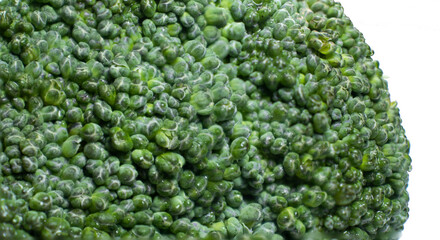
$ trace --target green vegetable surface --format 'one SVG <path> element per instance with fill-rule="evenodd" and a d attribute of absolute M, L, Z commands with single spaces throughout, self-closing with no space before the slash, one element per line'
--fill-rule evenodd
<path fill-rule="evenodd" d="M 0 0 L 0 239 L 60 239 L 64 240 L 87 239 L 178 239 L 233 240 L 248 239 L 345 239 L 349 240 L 398 239 L 408 215 L 408 173 L 411 169 L 410 148 L 396 104 L 390 100 L 387 84 L 377 61 L 372 59 L 373 52 L 337 2 L 330 0 Z"/>

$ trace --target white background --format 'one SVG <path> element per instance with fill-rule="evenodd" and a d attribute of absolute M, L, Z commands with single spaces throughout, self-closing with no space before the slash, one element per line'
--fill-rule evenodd
<path fill-rule="evenodd" d="M 410 175 L 409 191 L 410 197 L 410 217 L 406 224 L 401 240 L 427 239 L 440 239 L 440 145 L 440 0 L 339 0 L 344 8 L 346 14 L 363 34 L 367 42 L 375 52 L 374 59 L 378 60 L 383 71 L 388 80 L 392 100 L 397 101 L 406 134 L 411 143 L 412 171 Z"/>

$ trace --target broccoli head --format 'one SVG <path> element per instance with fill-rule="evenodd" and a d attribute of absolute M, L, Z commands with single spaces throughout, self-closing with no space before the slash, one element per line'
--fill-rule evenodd
<path fill-rule="evenodd" d="M 398 239 L 408 215 L 408 174 L 411 169 L 409 146 L 396 103 L 391 101 L 386 80 L 362 34 L 355 28 L 339 3 L 332 0 L 7 0 L 0 4 L 0 239 L 204 239 L 208 240 L 239 239 Z"/>

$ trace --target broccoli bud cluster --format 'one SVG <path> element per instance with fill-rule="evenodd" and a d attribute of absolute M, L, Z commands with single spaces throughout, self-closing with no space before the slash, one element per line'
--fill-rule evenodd
<path fill-rule="evenodd" d="M 247 239 L 397 239 L 408 216 L 408 173 L 411 169 L 410 148 L 396 104 L 390 100 L 387 83 L 377 61 L 372 59 L 373 52 L 348 17 L 344 15 L 342 6 L 333 0 L 13 0 L 0 3 L 0 239 L 176 239 L 234 240 Z"/>

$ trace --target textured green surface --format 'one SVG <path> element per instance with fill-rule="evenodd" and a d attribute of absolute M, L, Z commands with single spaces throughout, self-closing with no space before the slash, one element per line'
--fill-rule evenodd
<path fill-rule="evenodd" d="M 341 6 L 333 1 L 255 0 L 101 0 L 0 0 L 0 239 L 322 239 L 397 239 L 408 216 L 408 173 L 411 169 L 409 146 L 395 102 L 390 101 L 387 85 L 377 62 L 372 60 L 373 53 L 361 34 L 344 14 Z"/>

